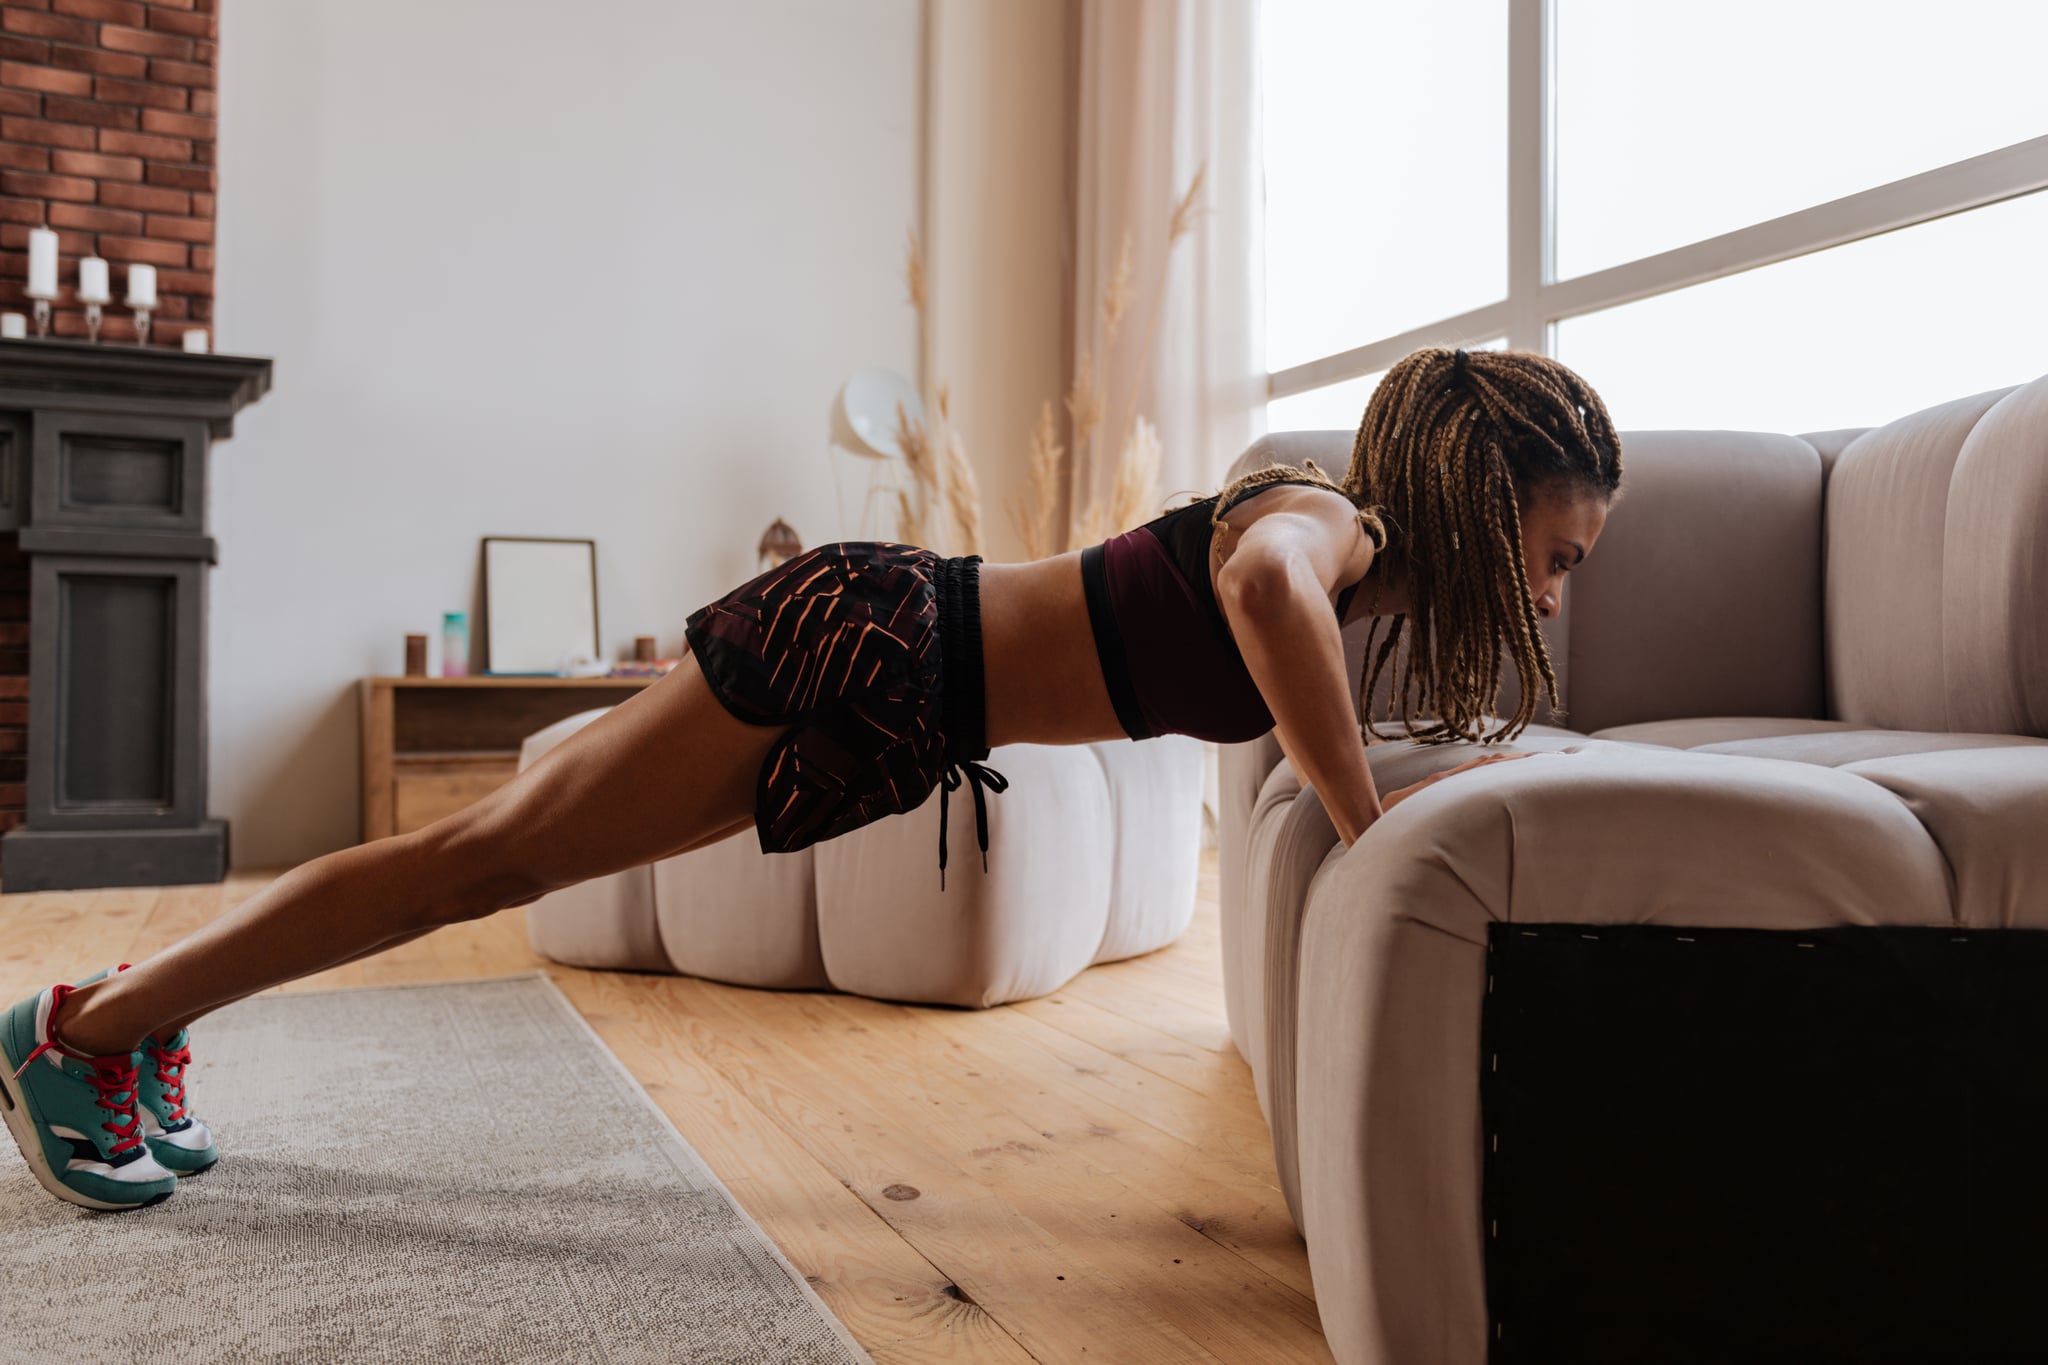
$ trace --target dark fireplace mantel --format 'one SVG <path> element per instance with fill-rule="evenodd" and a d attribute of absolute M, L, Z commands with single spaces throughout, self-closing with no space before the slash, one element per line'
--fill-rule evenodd
<path fill-rule="evenodd" d="M 229 437 L 236 412 L 269 390 L 271 360 L 53 340 L 0 340 L 0 534 L 14 533 L 30 565 L 29 690 L 25 823 L 0 839 L 0 887 L 12 891 L 219 881 L 227 869 L 227 825 L 207 817 L 205 655 L 206 574 L 217 553 L 206 526 L 208 455 L 212 441 Z"/>

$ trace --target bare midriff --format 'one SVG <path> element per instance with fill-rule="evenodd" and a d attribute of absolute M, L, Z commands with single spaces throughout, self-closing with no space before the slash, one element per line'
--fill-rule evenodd
<path fill-rule="evenodd" d="M 1024 563 L 983 563 L 979 575 L 986 701 L 986 739 L 991 748 L 1009 743 L 1071 744 L 1126 737 L 1111 701 L 1096 650 L 1081 576 L 1079 551 Z"/>

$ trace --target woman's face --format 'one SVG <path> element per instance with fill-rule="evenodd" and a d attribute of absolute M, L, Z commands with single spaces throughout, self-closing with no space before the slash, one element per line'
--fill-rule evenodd
<path fill-rule="evenodd" d="M 1596 494 L 1577 490 L 1567 491 L 1552 490 L 1539 492 L 1530 505 L 1519 508 L 1526 571 L 1536 611 L 1545 621 L 1556 616 L 1561 607 L 1564 577 L 1591 552 L 1607 518 L 1608 502 Z"/>

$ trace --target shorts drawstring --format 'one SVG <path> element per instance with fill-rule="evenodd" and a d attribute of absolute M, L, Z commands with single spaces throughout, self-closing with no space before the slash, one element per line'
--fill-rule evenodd
<path fill-rule="evenodd" d="M 941 641 L 944 703 L 942 710 L 946 763 L 942 773 L 939 854 L 940 884 L 943 892 L 948 854 L 948 797 L 964 782 L 971 787 L 976 807 L 977 837 L 986 873 L 988 841 L 986 790 L 1002 793 L 1009 786 L 1006 776 L 978 761 L 990 756 L 986 741 L 985 692 L 978 587 L 979 555 L 941 559 L 934 572 Z"/>
<path fill-rule="evenodd" d="M 1007 789 L 1008 779 L 998 771 L 971 760 L 961 760 L 949 765 L 943 772 L 941 793 L 941 823 L 939 845 L 940 888 L 944 890 L 944 873 L 949 851 L 947 802 L 950 791 L 962 786 L 964 769 L 966 783 L 971 787 L 976 806 L 977 833 L 984 873 L 987 869 L 988 832 L 985 787 L 999 793 Z"/>

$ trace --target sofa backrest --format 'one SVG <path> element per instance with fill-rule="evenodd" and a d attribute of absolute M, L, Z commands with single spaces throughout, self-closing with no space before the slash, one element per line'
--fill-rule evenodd
<path fill-rule="evenodd" d="M 1953 400 L 1868 431 L 1845 447 L 1829 472 L 1826 499 L 1826 638 L 1829 717 L 1875 727 L 2048 736 L 2048 376 L 2028 384 Z"/>
<path fill-rule="evenodd" d="M 1623 431 L 1623 487 L 1593 553 L 1569 575 L 1565 616 L 1570 622 L 1572 684 L 1564 724 L 1584 732 L 1643 722 L 1696 716 L 1820 717 L 1825 702 L 1821 638 L 1823 460 L 1812 444 L 1794 435 L 1734 431 Z"/>

